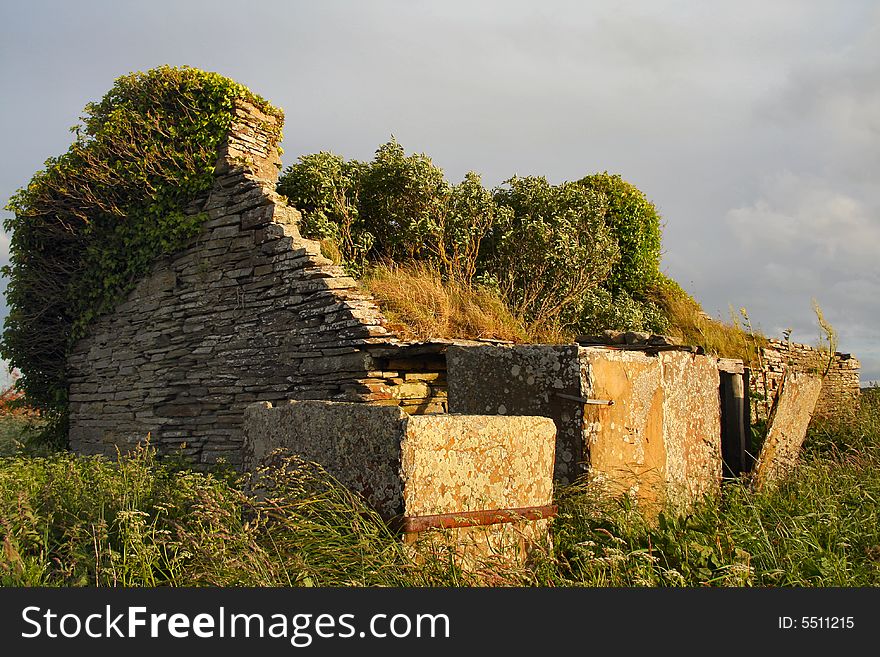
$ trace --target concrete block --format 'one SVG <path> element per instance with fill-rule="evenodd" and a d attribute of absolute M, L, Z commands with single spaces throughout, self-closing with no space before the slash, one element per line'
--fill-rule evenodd
<path fill-rule="evenodd" d="M 513 346 L 458 346 L 448 348 L 449 410 L 453 413 L 488 413 L 502 415 L 539 415 L 552 418 L 558 429 L 554 477 L 566 484 L 585 473 L 608 486 L 613 493 L 632 493 L 648 511 L 666 504 L 683 509 L 701 496 L 717 492 L 721 477 L 719 375 L 716 359 L 684 351 L 668 350 L 652 354 L 647 351 L 570 345 L 517 345 Z M 613 405 L 592 404 L 587 401 L 612 401 Z"/>
<path fill-rule="evenodd" d="M 584 472 L 582 424 L 582 406 L 571 403 L 558 395 L 578 396 L 581 391 L 581 379 L 577 345 L 519 345 L 515 346 L 450 346 L 447 352 L 448 401 L 450 413 L 541 416 L 553 419 L 557 429 L 554 477 L 567 484 Z"/>
<path fill-rule="evenodd" d="M 432 549 L 440 544 L 453 546 L 463 565 L 473 564 L 480 559 L 502 553 L 506 558 L 525 559 L 532 545 L 549 541 L 547 518 L 446 529 L 438 528 L 459 514 L 540 507 L 552 504 L 552 476 L 555 445 L 555 425 L 549 418 L 451 415 L 409 416 L 397 407 L 318 401 L 299 401 L 273 406 L 265 401 L 247 407 L 244 422 L 245 443 L 242 460 L 245 470 L 255 470 L 275 449 L 284 448 L 308 460 L 317 462 L 339 481 L 360 495 L 388 521 L 402 522 L 405 529 L 412 521 L 438 527 L 406 535 L 408 543 L 426 543 Z"/>
<path fill-rule="evenodd" d="M 702 496 L 719 492 L 721 473 L 719 373 L 714 359 L 683 352 L 662 352 L 655 356 L 635 351 L 614 351 L 586 348 L 580 354 L 586 364 L 588 385 L 585 397 L 614 401 L 612 406 L 586 405 L 585 435 L 592 479 L 604 483 L 612 492 L 632 494 L 649 515 L 665 507 L 683 511 Z"/>
<path fill-rule="evenodd" d="M 796 463 L 804 440 L 809 423 L 818 401 L 822 387 L 822 380 L 819 376 L 790 372 L 783 379 L 777 398 L 768 423 L 768 432 L 757 461 L 754 473 L 754 484 L 758 489 L 776 482 L 792 470 Z"/>

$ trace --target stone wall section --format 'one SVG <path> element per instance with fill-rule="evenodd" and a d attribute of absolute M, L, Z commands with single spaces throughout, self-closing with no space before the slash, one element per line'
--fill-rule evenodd
<path fill-rule="evenodd" d="M 448 413 L 448 407 L 446 350 L 450 344 L 463 341 L 436 340 L 425 343 L 404 343 L 368 347 L 376 370 L 372 374 L 377 380 L 369 383 L 373 388 L 370 402 L 376 404 L 398 406 L 411 415 Z"/>
<path fill-rule="evenodd" d="M 302 238 L 297 228 L 299 213 L 274 192 L 279 167 L 276 119 L 243 102 L 217 162 L 215 185 L 190 211 L 206 213 L 201 234 L 185 249 L 160 261 L 115 310 L 94 322 L 87 336 L 76 344 L 70 358 L 70 446 L 81 453 L 112 455 L 151 436 L 151 443 L 163 453 L 176 452 L 200 464 L 212 464 L 222 458 L 236 467 L 241 461 L 243 408 L 256 401 L 288 399 L 322 399 L 400 403 L 394 396 L 394 378 L 407 382 L 407 373 L 390 375 L 379 368 L 367 348 L 391 340 L 378 307 L 342 269 L 320 254 L 319 243 Z"/>
<path fill-rule="evenodd" d="M 825 374 L 818 402 L 814 412 L 813 418 L 827 418 L 856 407 L 860 397 L 859 362 L 852 354 L 836 352 L 830 360 L 828 353 L 811 346 L 771 339 L 767 347 L 761 349 L 762 369 L 752 370 L 750 378 L 750 388 L 753 417 L 757 419 L 767 419 L 767 414 L 778 394 L 785 373 L 788 368 L 793 372 L 812 374 Z"/>

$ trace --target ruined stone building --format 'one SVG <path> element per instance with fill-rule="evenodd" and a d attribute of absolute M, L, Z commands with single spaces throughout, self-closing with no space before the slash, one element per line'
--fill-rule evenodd
<path fill-rule="evenodd" d="M 684 348 L 628 349 L 599 345 L 509 345 L 443 340 L 420 343 L 400 342 L 388 329 L 378 305 L 343 270 L 321 255 L 318 242 L 302 238 L 297 228 L 299 213 L 274 192 L 281 160 L 267 126 L 277 120 L 242 102 L 226 144 L 219 154 L 213 188 L 189 210 L 208 214 L 201 233 L 183 250 L 160 261 L 114 311 L 96 320 L 70 356 L 70 445 L 79 453 L 112 455 L 147 438 L 162 453 L 179 453 L 207 466 L 223 459 L 236 467 L 253 466 L 258 454 L 274 445 L 293 445 L 303 454 L 338 465 L 335 474 L 390 515 L 418 516 L 480 509 L 540 508 L 550 502 L 550 476 L 568 483 L 590 468 L 623 489 L 652 500 L 661 488 L 687 501 L 718 487 L 722 473 L 722 402 L 718 391 L 726 374 L 717 359 Z M 464 468 L 425 493 L 423 483 L 450 462 L 454 452 Z M 286 400 L 347 402 L 361 406 L 288 405 Z M 542 484 L 499 489 L 499 482 L 518 479 Z M 253 422 L 248 450 L 244 451 L 246 410 Z M 271 429 L 270 415 L 289 423 L 285 431 Z M 491 427 L 491 437 L 480 446 L 477 427 Z M 431 466 L 419 465 L 418 454 L 436 455 Z M 442 499 L 453 488 L 459 501 L 471 495 L 467 504 Z M 493 463 L 488 474 L 473 464 L 480 460 Z M 500 461 L 489 457 L 497 446 L 506 456 Z M 549 439 L 546 424 L 533 416 L 553 419 Z M 475 450 L 482 455 L 475 462 L 464 457 Z M 420 505 L 425 496 L 443 503 Z M 518 424 L 510 416 L 533 417 Z M 490 422 L 484 416 L 508 416 Z"/>

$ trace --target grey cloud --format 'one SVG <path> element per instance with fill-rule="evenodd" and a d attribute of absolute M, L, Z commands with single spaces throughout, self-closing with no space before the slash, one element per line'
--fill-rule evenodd
<path fill-rule="evenodd" d="M 728 223 L 742 243 L 748 247 L 771 246 L 776 252 L 817 259 L 817 264 L 825 264 L 844 270 L 860 270 L 867 275 L 877 258 L 877 250 L 880 245 L 880 207 L 833 189 L 827 180 L 810 176 L 802 177 L 789 172 L 783 172 L 767 182 L 761 196 L 749 206 L 732 209 L 727 214 Z"/>
<path fill-rule="evenodd" d="M 240 3 L 224 0 L 135 4 L 83 0 L 73 5 L 35 1 L 3 6 L 0 76 L 9 97 L 0 108 L 0 139 L 8 151 L 0 167 L 0 198 L 24 184 L 47 156 L 64 152 L 71 138 L 66 131 L 86 102 L 101 96 L 117 75 L 166 63 L 196 65 L 237 79 L 286 109 L 285 161 L 322 149 L 364 159 L 392 133 L 410 150 L 428 152 L 453 180 L 475 168 L 491 186 L 514 174 L 540 173 L 557 182 L 605 169 L 619 173 L 645 191 L 665 216 L 663 267 L 713 313 L 727 319 L 729 305 L 748 308 L 753 320 L 770 334 L 793 326 L 796 338 L 810 342 L 818 335 L 809 300 L 815 295 L 841 334 L 841 345 L 864 360 L 866 377 L 880 380 L 878 283 L 874 252 L 879 252 L 880 166 L 878 71 L 880 64 L 880 12 L 875 3 L 744 0 L 734 3 L 676 2 L 338 2 L 261 2 L 249 7 L 243 20 Z M 75 51 L 77 66 L 64 66 Z"/>

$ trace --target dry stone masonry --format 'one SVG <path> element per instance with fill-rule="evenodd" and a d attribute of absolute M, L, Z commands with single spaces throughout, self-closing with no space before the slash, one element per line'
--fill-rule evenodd
<path fill-rule="evenodd" d="M 812 417 L 827 418 L 854 408 L 858 403 L 860 392 L 860 362 L 850 354 L 837 352 L 831 355 L 826 351 L 807 345 L 771 339 L 766 347 L 761 349 L 761 369 L 753 371 L 750 378 L 753 417 L 766 419 L 778 394 L 786 372 L 798 372 L 822 376 L 822 388 Z"/>
<path fill-rule="evenodd" d="M 208 196 L 190 210 L 208 214 L 201 233 L 188 248 L 159 263 L 114 312 L 101 318 L 75 347 L 70 358 L 71 448 L 84 453 L 115 454 L 115 449 L 141 442 L 148 433 L 161 452 L 178 451 L 199 463 L 210 464 L 222 458 L 236 466 L 241 462 L 241 425 L 244 408 L 255 401 L 287 399 L 370 400 L 394 395 L 366 348 L 377 341 L 386 342 L 389 336 L 378 308 L 341 269 L 320 254 L 319 243 L 301 238 L 296 226 L 300 215 L 273 191 L 280 163 L 271 128 L 276 119 L 243 102 L 216 167 L 216 181 Z"/>

